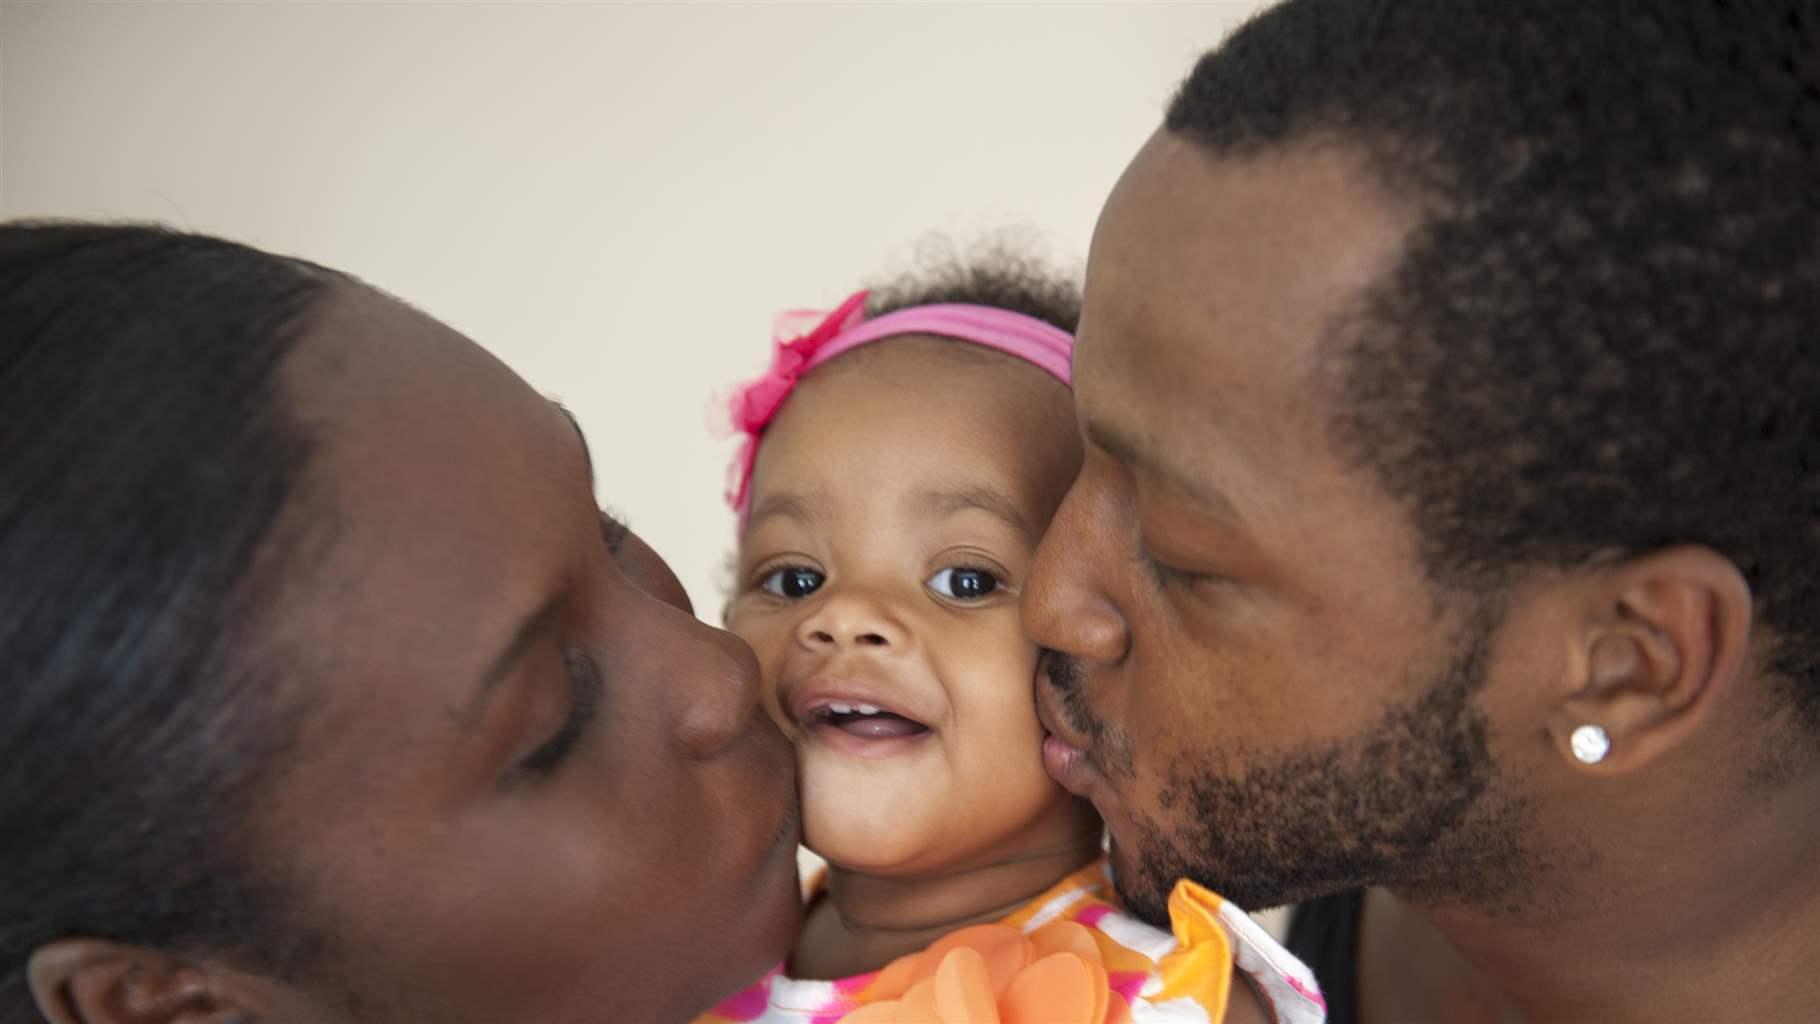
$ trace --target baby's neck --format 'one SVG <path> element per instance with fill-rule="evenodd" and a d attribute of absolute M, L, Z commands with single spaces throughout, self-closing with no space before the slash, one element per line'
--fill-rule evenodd
<path fill-rule="evenodd" d="M 971 924 L 994 921 L 1010 913 L 1099 856 L 1101 839 L 1098 829 L 1067 841 L 947 873 L 910 876 L 879 876 L 830 866 L 826 892 L 811 907 L 788 966 L 792 977 L 834 979 L 879 969 L 899 957 L 919 951 L 947 933 Z"/>

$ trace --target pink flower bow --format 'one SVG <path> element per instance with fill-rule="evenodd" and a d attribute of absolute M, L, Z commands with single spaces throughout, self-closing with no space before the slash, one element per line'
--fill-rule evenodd
<path fill-rule="evenodd" d="M 864 321 L 868 291 L 862 290 L 851 295 L 832 311 L 825 314 L 807 310 L 795 310 L 780 315 L 774 330 L 775 351 L 771 365 L 761 376 L 736 390 L 728 405 L 733 429 L 746 437 L 730 468 L 726 499 L 739 514 L 742 530 L 747 515 L 753 471 L 761 437 L 820 350 L 839 335 Z M 816 317 L 821 318 L 806 333 L 792 334 L 796 326 Z"/>

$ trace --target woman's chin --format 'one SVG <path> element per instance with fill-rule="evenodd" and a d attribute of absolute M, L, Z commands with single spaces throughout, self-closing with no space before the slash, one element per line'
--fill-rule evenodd
<path fill-rule="evenodd" d="M 801 890 L 792 855 L 792 868 L 776 889 L 775 902 L 762 924 L 756 945 L 759 952 L 750 966 L 751 977 L 755 979 L 765 971 L 783 961 L 795 943 L 802 923 L 803 909 Z"/>
<path fill-rule="evenodd" d="M 759 959 L 770 958 L 760 967 L 761 971 L 775 965 L 794 943 L 802 912 L 802 893 L 797 854 L 802 839 L 800 809 L 792 801 L 788 811 L 767 836 L 762 853 L 753 861 L 749 861 L 751 873 L 744 885 L 750 895 L 743 902 L 752 909 L 744 928 L 752 937 L 746 947 L 758 950 Z"/>

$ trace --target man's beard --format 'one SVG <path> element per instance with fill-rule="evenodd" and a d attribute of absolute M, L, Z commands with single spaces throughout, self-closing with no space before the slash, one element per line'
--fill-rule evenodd
<path fill-rule="evenodd" d="M 1070 724 L 1093 742 L 1094 762 L 1123 796 L 1137 834 L 1136 850 L 1114 849 L 1118 892 L 1135 914 L 1166 926 L 1168 894 L 1178 878 L 1190 878 L 1246 909 L 1261 909 L 1363 886 L 1389 885 L 1414 898 L 1496 906 L 1528 872 L 1519 838 L 1525 817 L 1523 806 L 1502 788 L 1489 749 L 1487 723 L 1473 701 L 1485 681 L 1494 621 L 1485 613 L 1470 618 L 1456 636 L 1447 661 L 1415 699 L 1389 708 L 1366 731 L 1311 751 L 1267 758 L 1230 750 L 1182 750 L 1162 772 L 1164 782 L 1153 804 L 1134 805 L 1134 752 L 1144 744 L 1092 715 L 1079 688 L 1082 674 L 1071 658 L 1050 653 L 1046 675 Z M 1148 806 L 1162 808 L 1166 817 L 1148 817 Z"/>

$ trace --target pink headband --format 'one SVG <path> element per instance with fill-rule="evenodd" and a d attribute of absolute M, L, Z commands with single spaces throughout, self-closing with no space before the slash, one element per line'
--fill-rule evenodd
<path fill-rule="evenodd" d="M 993 307 L 959 304 L 939 304 L 905 308 L 867 321 L 864 307 L 869 293 L 863 290 L 848 297 L 830 313 L 799 310 L 780 315 L 774 333 L 775 351 L 772 364 L 764 374 L 737 390 L 729 403 L 733 427 L 746 438 L 730 469 L 727 501 L 739 514 L 742 533 L 749 510 L 751 479 L 761 437 L 801 378 L 812 369 L 852 349 L 884 338 L 909 334 L 928 334 L 969 342 L 1010 354 L 1037 366 L 1071 387 L 1072 336 L 1068 332 L 1029 316 Z M 814 321 L 807 332 L 796 333 L 797 326 Z"/>

